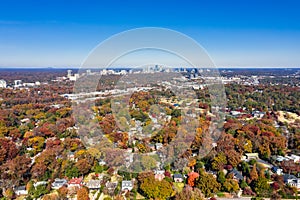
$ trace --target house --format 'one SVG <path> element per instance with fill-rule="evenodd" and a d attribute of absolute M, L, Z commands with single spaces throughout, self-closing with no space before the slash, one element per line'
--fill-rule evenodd
<path fill-rule="evenodd" d="M 161 143 L 157 143 L 155 144 L 156 150 L 162 149 L 160 148 L 163 148 L 163 144 Z"/>
<path fill-rule="evenodd" d="M 237 116 L 241 114 L 241 112 L 239 111 L 232 111 L 229 113 L 233 116 Z"/>
<path fill-rule="evenodd" d="M 259 164 L 265 168 L 266 168 L 270 169 L 274 166 L 266 161 L 259 159 L 257 161 L 258 165 Z"/>
<path fill-rule="evenodd" d="M 100 160 L 99 163 L 100 166 L 103 166 L 107 164 L 104 160 Z"/>
<path fill-rule="evenodd" d="M 73 152 L 69 152 L 67 155 L 68 160 L 73 161 L 75 161 L 76 163 L 77 159 L 75 159 L 75 153 Z"/>
<path fill-rule="evenodd" d="M 21 120 L 20 119 L 21 125 L 25 125 L 29 123 L 30 121 L 30 119 L 29 118 L 25 118 Z"/>
<path fill-rule="evenodd" d="M 45 181 L 40 181 L 38 182 L 37 182 L 33 184 L 35 188 L 36 187 L 40 185 L 47 185 L 49 183 Z"/>
<path fill-rule="evenodd" d="M 248 161 L 252 160 L 252 159 L 256 160 L 260 158 L 259 157 L 258 153 L 246 153 L 245 155 Z"/>
<path fill-rule="evenodd" d="M 296 163 L 299 163 L 300 161 L 300 156 L 292 154 L 288 156 L 285 156 L 287 159 L 292 160 Z"/>
<path fill-rule="evenodd" d="M 174 182 L 181 182 L 179 183 L 183 182 L 183 178 L 182 174 L 174 174 L 173 176 Z"/>
<path fill-rule="evenodd" d="M 275 166 L 271 168 L 272 172 L 276 173 L 278 175 L 283 175 L 283 169 L 280 168 L 276 166 Z"/>
<path fill-rule="evenodd" d="M 65 179 L 60 179 L 56 178 L 52 184 L 51 183 L 52 189 L 58 189 L 65 185 L 67 185 L 67 180 Z"/>
<path fill-rule="evenodd" d="M 253 111 L 252 114 L 253 117 L 258 118 L 262 118 L 265 114 L 265 112 L 255 111 Z"/>
<path fill-rule="evenodd" d="M 107 182 L 106 184 L 106 188 L 110 191 L 114 191 L 116 188 L 118 184 L 118 182 Z"/>
<path fill-rule="evenodd" d="M 157 150 L 155 149 L 155 145 L 153 144 L 148 144 L 148 147 L 153 151 Z"/>
<path fill-rule="evenodd" d="M 165 170 L 155 170 L 154 173 L 155 175 L 154 176 L 156 180 L 162 181 L 165 177 Z"/>
<path fill-rule="evenodd" d="M 232 169 L 229 173 L 230 174 L 232 174 L 234 179 L 238 180 L 239 181 L 243 180 L 244 178 L 242 174 L 238 171 L 236 169 Z"/>
<path fill-rule="evenodd" d="M 293 187 L 297 187 L 295 188 L 300 189 L 300 179 L 293 175 L 286 174 L 282 177 L 284 178 L 284 183 Z"/>
<path fill-rule="evenodd" d="M 100 189 L 101 185 L 101 180 L 90 180 L 85 184 L 89 189 L 93 190 L 97 190 Z"/>
<path fill-rule="evenodd" d="M 281 162 L 286 160 L 290 160 L 289 159 L 282 156 L 277 156 L 276 161 Z"/>
<path fill-rule="evenodd" d="M 127 191 L 125 190 L 131 191 L 132 190 L 134 185 L 133 186 L 133 181 L 122 181 L 121 185 L 122 191 Z"/>
<path fill-rule="evenodd" d="M 28 193 L 27 189 L 26 191 L 26 186 L 19 186 L 21 187 L 16 187 L 14 190 L 14 191 L 16 194 L 17 195 L 27 195 Z"/>
<path fill-rule="evenodd" d="M 83 178 L 73 178 L 69 180 L 68 183 L 68 187 L 81 187 L 82 186 L 82 182 Z"/>

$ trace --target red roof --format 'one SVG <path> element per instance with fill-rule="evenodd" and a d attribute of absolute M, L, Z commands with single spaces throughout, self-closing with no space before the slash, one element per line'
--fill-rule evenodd
<path fill-rule="evenodd" d="M 83 179 L 81 178 L 73 178 L 69 180 L 68 184 L 81 184 Z"/>

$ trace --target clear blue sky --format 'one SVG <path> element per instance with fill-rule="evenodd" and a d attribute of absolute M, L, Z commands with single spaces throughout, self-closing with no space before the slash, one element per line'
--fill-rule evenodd
<path fill-rule="evenodd" d="M 181 1 L 171 0 L 160 0 L 112 1 L 40 0 L 0 0 L 0 67 L 63 67 L 78 66 L 96 45 L 113 34 L 133 28 L 149 26 L 154 27 L 163 27 L 176 30 L 188 35 L 200 43 L 207 51 L 218 66 L 247 67 L 300 67 L 300 1 L 296 0 L 202 0 Z"/>

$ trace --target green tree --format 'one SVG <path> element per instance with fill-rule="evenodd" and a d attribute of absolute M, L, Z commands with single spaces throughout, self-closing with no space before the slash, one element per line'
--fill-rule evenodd
<path fill-rule="evenodd" d="M 145 178 L 140 186 L 140 188 L 143 192 L 148 198 L 152 198 L 160 200 L 163 200 L 171 196 L 173 192 L 172 185 L 168 182 L 165 180 L 159 181 L 155 180 L 153 176 L 151 176 L 146 178 Z"/>
<path fill-rule="evenodd" d="M 219 191 L 221 186 L 217 181 L 212 174 L 208 174 L 208 173 L 202 171 L 200 174 L 200 176 L 196 179 L 195 184 L 196 187 L 199 188 L 206 197 L 213 197 L 213 194 Z"/>
<path fill-rule="evenodd" d="M 254 180 L 253 187 L 255 192 L 256 192 L 258 196 L 263 197 L 268 197 L 270 194 L 271 189 L 267 179 L 262 177 L 259 177 L 255 182 Z"/>
<path fill-rule="evenodd" d="M 223 171 L 219 171 L 218 174 L 217 179 L 219 183 L 223 184 L 226 180 L 225 175 Z"/>
<path fill-rule="evenodd" d="M 223 189 L 228 192 L 235 192 L 235 193 L 239 191 L 239 185 L 237 181 L 233 179 L 226 179 L 226 180 L 223 185 Z"/>

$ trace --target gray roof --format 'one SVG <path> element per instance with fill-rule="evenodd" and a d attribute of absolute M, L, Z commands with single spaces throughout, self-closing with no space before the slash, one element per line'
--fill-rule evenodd
<path fill-rule="evenodd" d="M 174 174 L 173 177 L 176 178 L 183 178 L 182 174 Z"/>
<path fill-rule="evenodd" d="M 232 173 L 237 179 L 242 180 L 243 180 L 243 176 L 240 172 L 235 169 L 234 169 L 229 173 Z"/>

